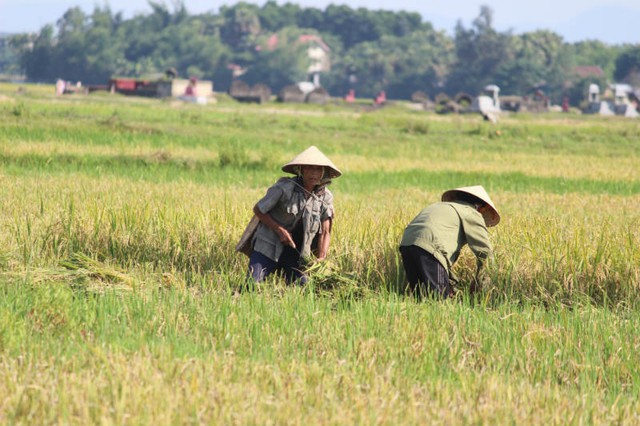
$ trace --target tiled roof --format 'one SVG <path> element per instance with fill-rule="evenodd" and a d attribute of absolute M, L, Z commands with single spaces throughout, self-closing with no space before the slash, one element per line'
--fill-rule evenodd
<path fill-rule="evenodd" d="M 580 77 L 587 77 L 591 76 L 596 77 L 604 77 L 604 72 L 600 66 L 576 66 L 573 73 Z"/>

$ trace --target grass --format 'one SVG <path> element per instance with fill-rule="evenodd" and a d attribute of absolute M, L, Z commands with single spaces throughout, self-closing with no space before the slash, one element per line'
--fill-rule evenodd
<path fill-rule="evenodd" d="M 1 424 L 439 424 L 637 424 L 640 419 L 638 337 L 640 265 L 639 124 L 637 120 L 563 115 L 513 115 L 492 126 L 473 116 L 441 116 L 405 110 L 401 105 L 369 112 L 340 106 L 238 105 L 228 101 L 202 107 L 155 100 L 103 95 L 54 98 L 52 86 L 27 86 L 19 93 L 15 86 L 0 84 L 0 403 Z M 320 147 L 345 173 L 331 185 L 337 210 L 329 263 L 315 266 L 308 288 L 289 288 L 275 278 L 244 292 L 247 258 L 232 251 L 254 204 L 280 175 L 280 166 L 312 143 Z M 464 292 L 475 266 L 473 256 L 465 249 L 455 269 L 462 281 L 457 298 L 446 302 L 418 301 L 401 293 L 405 281 L 396 248 L 403 229 L 418 211 L 450 187 L 484 184 L 504 219 L 491 233 L 497 256 L 488 271 L 493 283 L 474 298 Z"/>
<path fill-rule="evenodd" d="M 228 291 L 161 289 L 146 292 L 86 294 L 65 286 L 27 287 L 23 284 L 3 287 L 3 354 L 0 378 L 4 383 L 5 420 L 78 422 L 205 423 L 303 423 L 460 423 L 482 422 L 501 423 L 635 423 L 638 411 L 637 338 L 632 337 L 639 324 L 635 312 L 589 308 L 550 311 L 504 304 L 495 309 L 456 303 L 418 304 L 388 294 L 373 296 L 357 303 L 333 304 L 330 298 L 317 297 L 311 292 L 274 287 L 238 296 Z"/>

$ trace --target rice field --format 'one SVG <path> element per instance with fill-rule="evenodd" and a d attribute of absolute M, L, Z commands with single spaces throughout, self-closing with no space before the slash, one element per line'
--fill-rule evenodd
<path fill-rule="evenodd" d="M 220 94 L 218 102 L 204 107 L 159 100 L 105 95 L 54 97 L 52 86 L 0 86 L 0 424 L 639 424 L 640 304 L 640 121 L 621 118 L 552 114 L 506 116 L 496 126 L 482 122 L 479 116 L 440 116 L 408 109 L 402 103 L 371 111 L 340 105 L 240 105 Z M 247 258 L 233 250 L 256 202 L 281 174 L 280 167 L 310 145 L 317 145 L 344 173 L 332 183 L 337 213 L 328 263 L 317 267 L 307 288 L 289 288 L 275 278 L 244 292 Z M 404 226 L 425 206 L 437 200 L 446 189 L 482 183 L 504 218 L 490 233 L 496 254 L 489 268 L 490 284 L 472 298 L 466 291 L 475 260 L 467 250 L 454 269 L 462 279 L 455 299 L 444 302 L 422 301 L 403 295 L 404 278 L 397 248 Z"/>

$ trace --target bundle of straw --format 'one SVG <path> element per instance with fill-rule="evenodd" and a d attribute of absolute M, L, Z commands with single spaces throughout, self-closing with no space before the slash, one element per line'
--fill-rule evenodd
<path fill-rule="evenodd" d="M 73 253 L 69 259 L 62 260 L 59 262 L 60 266 L 70 270 L 85 272 L 89 277 L 109 283 L 115 283 L 132 284 L 132 278 L 115 268 L 104 263 L 91 258 L 83 253 Z"/>
<path fill-rule="evenodd" d="M 343 297 L 347 296 L 357 298 L 364 296 L 366 290 L 365 286 L 361 285 L 356 276 L 339 270 L 333 263 L 326 261 L 314 263 L 308 266 L 305 271 L 309 279 L 309 284 L 317 293 Z"/>

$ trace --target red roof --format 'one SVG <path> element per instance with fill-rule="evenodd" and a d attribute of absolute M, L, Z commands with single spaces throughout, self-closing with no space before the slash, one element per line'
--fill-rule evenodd
<path fill-rule="evenodd" d="M 268 39 L 267 44 L 268 51 L 269 50 L 273 50 L 277 47 L 278 41 L 278 36 L 275 34 L 274 34 Z"/>
<path fill-rule="evenodd" d="M 319 36 L 310 34 L 309 34 L 299 36 L 298 41 L 304 44 L 312 42 L 316 42 L 324 51 L 329 52 L 330 50 L 329 46 Z M 269 50 L 275 50 L 279 42 L 278 35 L 274 34 L 270 36 L 266 43 L 266 48 Z M 260 50 L 258 47 L 255 49 Z"/>
<path fill-rule="evenodd" d="M 322 49 L 328 52 L 330 49 L 322 39 L 322 38 L 316 35 L 302 35 L 298 38 L 301 43 L 305 43 L 314 42 L 318 43 Z"/>
<path fill-rule="evenodd" d="M 582 78 L 591 76 L 596 77 L 604 77 L 604 72 L 600 66 L 576 66 L 573 73 Z"/>

